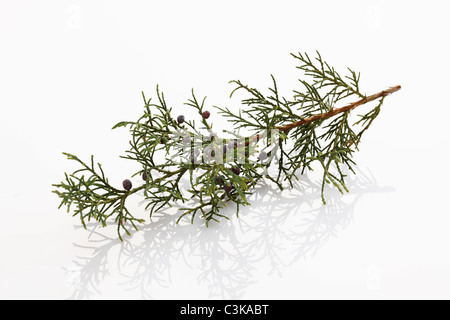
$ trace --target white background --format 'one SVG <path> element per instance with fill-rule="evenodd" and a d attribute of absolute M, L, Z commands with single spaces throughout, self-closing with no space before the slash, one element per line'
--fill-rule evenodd
<path fill-rule="evenodd" d="M 450 298 L 450 218 L 448 206 L 449 87 L 448 1 L 65 1 L 2 1 L 0 5 L 0 216 L 0 298 L 51 299 L 81 298 L 100 299 L 118 298 L 191 299 L 226 298 L 263 299 L 415 299 Z M 252 197 L 253 204 L 236 219 L 232 208 L 225 212 L 233 218 L 205 229 L 203 221 L 175 226 L 176 215 L 160 214 L 150 221 L 142 206 L 133 205 L 133 213 L 147 219 L 147 225 L 120 244 L 113 229 L 102 229 L 90 224 L 88 232 L 80 228 L 78 219 L 57 208 L 59 202 L 50 185 L 62 181 L 64 172 L 75 168 L 60 152 L 71 152 L 86 160 L 94 153 L 116 186 L 138 169 L 134 163 L 119 158 L 127 148 L 128 130 L 109 130 L 118 120 L 135 120 L 142 111 L 141 89 L 150 97 L 159 83 L 171 106 L 191 119 L 183 104 L 194 87 L 199 96 L 207 95 L 209 104 L 239 109 L 240 99 L 229 99 L 229 80 L 238 79 L 260 89 L 270 85 L 270 73 L 277 77 L 281 91 L 288 97 L 293 89 L 299 89 L 299 72 L 289 52 L 307 52 L 312 55 L 318 49 L 326 61 L 344 73 L 347 66 L 360 72 L 363 91 L 370 94 L 400 83 L 403 89 L 386 99 L 382 112 L 365 137 L 355 159 L 361 173 L 350 179 L 350 193 L 343 196 L 327 189 L 328 205 L 322 207 L 313 177 L 303 177 L 303 187 L 276 195 L 262 185 L 260 195 Z M 213 112 L 216 123 L 223 124 Z"/>

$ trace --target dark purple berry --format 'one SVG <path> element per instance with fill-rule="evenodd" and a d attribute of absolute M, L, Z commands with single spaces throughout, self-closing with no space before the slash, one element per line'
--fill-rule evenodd
<path fill-rule="evenodd" d="M 223 150 L 222 150 L 224 155 L 227 153 L 228 149 L 227 145 L 223 145 Z"/>
<path fill-rule="evenodd" d="M 177 117 L 177 120 L 178 124 L 181 124 L 185 122 L 185 117 L 182 115 L 181 115 Z"/>
<path fill-rule="evenodd" d="M 237 149 L 241 147 L 242 147 L 242 143 L 237 141 L 238 140 L 235 140 L 233 141 L 228 144 L 228 148 L 231 149 Z"/>
<path fill-rule="evenodd" d="M 216 137 L 217 139 L 217 134 L 215 133 L 211 133 L 209 137 L 209 141 L 214 141 L 215 139 Z"/>
<path fill-rule="evenodd" d="M 210 112 L 208 111 L 204 111 L 202 114 L 203 119 L 205 119 L 205 120 L 209 118 L 210 116 Z"/>
<path fill-rule="evenodd" d="M 129 180 L 127 179 L 123 181 L 123 187 L 126 191 L 130 191 L 132 188 L 132 182 Z"/>
<path fill-rule="evenodd" d="M 194 149 L 192 153 L 195 157 L 198 157 L 200 153 L 200 150 L 198 149 Z"/>
<path fill-rule="evenodd" d="M 226 184 L 225 186 L 224 184 L 224 188 L 223 186 L 225 192 L 227 193 L 231 192 L 232 188 L 233 188 L 230 184 Z"/>
<path fill-rule="evenodd" d="M 209 159 L 213 159 L 215 156 L 215 150 L 211 149 L 210 147 L 206 147 L 204 150 L 204 154 L 206 154 L 206 155 Z"/>
<path fill-rule="evenodd" d="M 234 174 L 239 175 L 241 170 L 240 169 L 240 168 L 236 166 L 232 168 L 231 169 L 231 170 Z"/>
<path fill-rule="evenodd" d="M 145 171 L 142 175 L 142 179 L 145 181 L 147 181 L 147 174 Z"/>
<path fill-rule="evenodd" d="M 216 176 L 215 181 L 216 185 L 221 184 L 225 183 L 224 182 L 224 181 L 223 177 L 219 176 Z"/>
<path fill-rule="evenodd" d="M 201 152 L 197 149 L 193 149 L 191 152 L 190 157 L 190 161 L 192 164 L 196 163 L 198 157 L 200 153 Z"/>
<path fill-rule="evenodd" d="M 259 154 L 258 158 L 262 161 L 266 160 L 268 157 L 268 156 L 267 152 L 263 151 Z"/>
<path fill-rule="evenodd" d="M 164 137 L 163 136 L 160 140 L 160 144 L 166 144 L 168 140 L 168 138 Z"/>

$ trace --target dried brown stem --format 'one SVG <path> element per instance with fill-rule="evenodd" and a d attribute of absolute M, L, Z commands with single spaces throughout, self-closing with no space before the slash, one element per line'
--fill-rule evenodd
<path fill-rule="evenodd" d="M 305 119 L 282 126 L 275 128 L 283 132 L 288 131 L 294 128 L 314 122 L 320 120 L 324 120 L 332 117 L 340 113 L 344 112 L 349 111 L 359 106 L 375 100 L 379 98 L 387 96 L 401 89 L 401 85 L 397 85 L 388 89 L 372 95 L 366 97 L 358 101 L 337 109 L 333 109 L 330 111 L 322 114 L 318 114 Z"/>

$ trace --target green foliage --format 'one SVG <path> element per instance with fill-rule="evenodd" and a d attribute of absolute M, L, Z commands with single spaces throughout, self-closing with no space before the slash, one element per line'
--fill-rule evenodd
<path fill-rule="evenodd" d="M 125 205 L 126 200 L 129 192 L 116 189 L 110 185 L 103 171 L 101 164 L 97 164 L 97 171 L 94 162 L 94 156 L 91 157 L 91 164 L 87 165 L 75 156 L 64 152 L 68 159 L 78 162 L 82 167 L 70 175 L 65 174 L 65 181 L 60 184 L 54 185 L 58 190 L 53 191 L 62 199 L 59 209 L 65 204 L 69 213 L 72 206 L 74 207 L 74 216 L 78 215 L 84 227 L 86 227 L 86 221 L 94 220 L 99 222 L 105 227 L 108 219 L 112 217 L 117 224 L 119 237 L 121 237 L 120 230 L 122 229 L 128 234 L 130 233 L 125 226 L 125 222 L 129 222 L 137 229 L 135 222 L 143 223 L 144 220 L 134 218 Z"/>
<path fill-rule="evenodd" d="M 238 215 L 240 206 L 249 205 L 248 197 L 259 180 L 266 178 L 283 190 L 286 182 L 292 187 L 294 180 L 317 165 L 322 171 L 322 199 L 325 204 L 324 192 L 326 183 L 334 186 L 341 192 L 347 191 L 344 172 L 353 167 L 352 155 L 357 148 L 363 134 L 379 114 L 385 96 L 399 89 L 384 91 L 368 97 L 361 93 L 359 83 L 360 75 L 348 68 L 349 74 L 343 77 L 318 55 L 313 61 L 307 54 L 291 55 L 301 64 L 297 67 L 303 71 L 305 77 L 299 80 L 301 88 L 289 99 L 280 96 L 275 78 L 268 95 L 239 81 L 230 81 L 235 87 L 230 96 L 237 91 L 243 91 L 249 96 L 241 101 L 245 108 L 236 112 L 227 108 L 215 107 L 237 130 L 243 128 L 254 134 L 242 138 L 235 132 L 228 130 L 232 137 L 216 137 L 211 139 L 213 125 L 202 117 L 205 107 L 205 98 L 199 101 L 192 90 L 192 96 L 186 104 L 198 114 L 201 125 L 196 125 L 195 121 L 189 121 L 179 124 L 166 103 L 164 95 L 157 86 L 155 104 L 143 94 L 144 113 L 136 122 L 119 122 L 113 128 L 127 127 L 131 134 L 130 147 L 123 158 L 138 162 L 142 169 L 133 175 L 145 177 L 142 184 L 129 191 L 119 190 L 110 185 L 99 163 L 96 167 L 92 156 L 91 165 L 87 165 L 74 155 L 66 154 L 69 159 L 77 161 L 82 168 L 69 175 L 65 174 L 65 181 L 55 185 L 55 193 L 62 199 L 60 207 L 64 205 L 82 220 L 84 227 L 86 221 L 95 220 L 106 226 L 109 220 L 115 221 L 120 239 L 122 230 L 128 233 L 127 222 L 134 227 L 143 220 L 134 218 L 125 205 L 126 198 L 138 192 L 143 193 L 150 216 L 162 208 L 178 203 L 181 207 L 179 221 L 188 216 L 193 221 L 198 214 L 208 223 L 222 218 L 230 219 L 220 211 L 230 203 L 234 203 Z M 355 107 L 378 99 L 378 105 L 352 123 L 349 112 Z M 361 99 L 354 104 L 338 109 L 333 106 L 348 98 Z M 262 150 L 268 154 L 267 159 L 257 157 Z M 234 173 L 231 169 L 238 166 L 241 174 Z M 228 145 L 228 151 L 223 153 L 224 145 Z M 182 181 L 187 183 L 186 188 L 181 188 Z M 278 170 L 267 170 L 273 166 Z"/>

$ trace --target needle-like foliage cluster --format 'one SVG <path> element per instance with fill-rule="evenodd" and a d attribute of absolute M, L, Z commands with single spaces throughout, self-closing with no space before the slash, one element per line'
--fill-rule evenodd
<path fill-rule="evenodd" d="M 235 87 L 230 96 L 237 91 L 243 91 L 249 96 L 241 101 L 245 108 L 238 111 L 220 107 L 215 107 L 233 126 L 235 130 L 228 130 L 221 136 L 215 133 L 203 100 L 198 100 L 194 93 L 186 104 L 198 115 L 199 122 L 179 120 L 167 103 L 163 94 L 158 87 L 155 101 L 146 98 L 143 93 L 144 113 L 136 122 L 125 121 L 119 123 L 112 128 L 127 127 L 131 132 L 130 146 L 124 158 L 138 162 L 142 169 L 133 176 L 142 177 L 142 183 L 131 190 L 121 190 L 110 185 L 100 164 L 94 165 L 93 156 L 89 166 L 73 155 L 66 154 L 70 160 L 76 160 L 82 168 L 69 175 L 65 173 L 65 181 L 55 185 L 55 193 L 62 199 L 61 206 L 66 205 L 69 212 L 73 207 L 73 213 L 79 217 L 83 225 L 88 221 L 99 221 L 104 227 L 109 220 L 115 221 L 120 238 L 123 229 L 128 234 L 127 225 L 137 228 L 136 223 L 144 220 L 134 218 L 127 208 L 125 202 L 130 195 L 140 192 L 144 195 L 150 216 L 164 208 L 179 204 L 181 213 L 178 222 L 186 216 L 192 220 L 199 215 L 208 223 L 226 217 L 220 210 L 231 202 L 235 203 L 237 212 L 241 206 L 249 205 L 248 198 L 252 189 L 260 179 L 269 179 L 282 190 L 307 171 L 319 167 L 322 171 L 322 199 L 325 204 L 324 192 L 326 183 L 332 185 L 342 192 L 347 191 L 344 172 L 353 171 L 352 154 L 357 148 L 363 134 L 378 115 L 385 96 L 397 90 L 388 90 L 368 97 L 360 91 L 360 75 L 349 68 L 346 76 L 342 76 L 318 54 L 314 60 L 306 54 L 293 55 L 304 75 L 299 81 L 300 88 L 288 99 L 280 95 L 275 77 L 268 95 L 239 81 L 230 81 Z M 352 122 L 349 112 L 358 106 L 377 99 L 379 104 Z M 336 109 L 338 104 L 353 98 L 355 103 Z M 243 128 L 252 133 L 244 138 L 236 133 Z"/>

